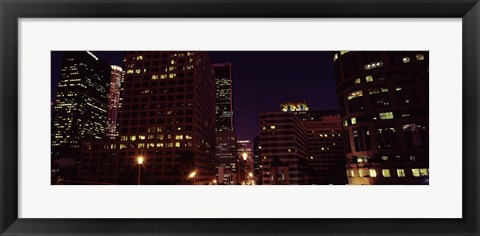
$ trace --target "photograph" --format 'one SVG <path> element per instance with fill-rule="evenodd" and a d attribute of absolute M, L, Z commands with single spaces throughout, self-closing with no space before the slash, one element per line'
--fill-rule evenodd
<path fill-rule="evenodd" d="M 429 51 L 391 51 L 51 51 L 51 185 L 429 185 Z"/>

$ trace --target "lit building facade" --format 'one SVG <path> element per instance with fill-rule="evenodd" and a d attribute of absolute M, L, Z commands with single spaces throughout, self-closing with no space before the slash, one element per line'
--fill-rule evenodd
<path fill-rule="evenodd" d="M 65 158 L 69 158 L 78 159 L 82 140 L 89 139 L 100 139 L 104 137 L 105 133 L 107 109 L 108 109 L 108 101 L 107 97 L 109 88 L 110 68 L 107 64 L 97 58 L 93 53 L 86 51 L 65 51 L 63 59 L 60 78 L 53 110 L 52 115 L 51 140 L 52 148 L 52 159 Z"/>
<path fill-rule="evenodd" d="M 381 52 L 356 52 L 342 51 L 334 54 L 334 59 L 338 97 L 340 106 L 347 153 L 347 174 L 349 184 L 428 184 L 429 168 L 428 136 L 429 102 L 429 55 L 427 51 Z"/>
<path fill-rule="evenodd" d="M 234 126 L 233 103 L 233 93 L 232 68 L 231 63 L 222 63 L 218 64 L 214 64 L 213 69 L 215 73 L 216 94 L 215 117 L 215 127 L 216 147 L 215 156 L 217 172 L 217 180 L 219 184 L 237 184 L 238 182 L 237 142 Z"/>
<path fill-rule="evenodd" d="M 115 139 L 118 135 L 117 130 L 118 112 L 120 104 L 119 103 L 120 98 L 120 94 L 122 75 L 122 69 L 120 66 L 112 65 L 111 68 L 110 85 L 108 99 L 107 122 L 106 132 L 106 136 L 111 139 Z"/>
<path fill-rule="evenodd" d="M 260 114 L 260 134 L 261 152 L 260 157 L 261 161 L 259 165 L 262 174 L 261 178 L 264 185 L 279 184 L 295 185 L 316 184 L 346 184 L 345 171 L 345 158 L 343 140 L 341 132 L 340 117 L 337 111 L 310 111 L 307 105 L 303 101 L 298 103 L 284 103 L 281 107 L 281 111 L 264 113 Z"/>
<path fill-rule="evenodd" d="M 109 141 L 85 143 L 82 152 L 80 179 L 110 183 L 135 184 L 212 184 L 215 179 L 214 161 L 215 141 L 215 77 L 207 52 L 182 52 L 134 51 L 125 53 L 125 77 L 122 86 L 122 103 L 120 115 L 119 136 L 118 141 Z"/>

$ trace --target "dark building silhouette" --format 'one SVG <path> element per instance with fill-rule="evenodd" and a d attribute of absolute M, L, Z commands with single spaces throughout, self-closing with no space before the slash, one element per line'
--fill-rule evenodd
<path fill-rule="evenodd" d="M 219 64 L 214 64 L 213 67 L 215 74 L 216 91 L 215 120 L 215 125 L 216 149 L 215 156 L 217 172 L 217 180 L 219 184 L 235 184 L 239 183 L 238 169 L 237 142 L 234 125 L 233 104 L 233 85 L 231 69 L 232 68 L 230 63 L 221 63 Z"/>
<path fill-rule="evenodd" d="M 82 150 L 82 156 L 80 178 L 86 180 L 120 184 L 212 184 L 215 178 L 214 162 L 215 140 L 215 81 L 213 69 L 208 56 L 206 52 L 170 52 L 138 51 L 126 53 L 124 70 L 125 76 L 122 85 L 122 102 L 120 115 L 119 136 L 118 141 L 86 142 Z"/>
<path fill-rule="evenodd" d="M 340 118 L 338 111 L 310 111 L 305 102 L 287 103 L 282 104 L 280 112 L 260 113 L 261 172 L 262 174 L 262 182 L 264 185 L 275 184 L 288 184 L 292 185 L 317 184 L 346 184 L 345 171 L 345 153 L 341 131 Z"/>
<path fill-rule="evenodd" d="M 342 121 L 347 150 L 347 172 L 349 184 L 428 184 L 429 166 L 428 137 L 429 99 L 429 55 L 427 51 L 381 52 L 356 52 L 342 51 L 334 54 L 334 59 L 338 98 L 342 113 Z"/>
<path fill-rule="evenodd" d="M 109 88 L 110 70 L 110 66 L 99 59 L 92 53 L 88 51 L 65 51 L 62 64 L 60 79 L 55 100 L 53 104 L 51 135 L 52 155 L 52 159 L 67 158 L 78 159 L 82 140 L 89 139 L 100 139 L 104 137 L 105 132 L 108 103 L 107 97 Z"/>
<path fill-rule="evenodd" d="M 254 167 L 254 173 L 256 184 L 261 184 L 263 183 L 262 176 L 261 168 L 262 168 L 261 162 L 262 158 L 261 151 L 262 147 L 261 146 L 260 136 L 256 136 L 254 139 L 253 143 Z"/>

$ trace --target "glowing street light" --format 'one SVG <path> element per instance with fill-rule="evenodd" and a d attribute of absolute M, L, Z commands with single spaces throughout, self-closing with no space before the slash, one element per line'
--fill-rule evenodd
<path fill-rule="evenodd" d="M 141 172 L 141 166 L 142 166 L 144 161 L 144 157 L 140 155 L 140 156 L 137 157 L 138 173 L 138 179 L 137 181 L 139 186 L 141 182 L 141 180 L 140 182 Z"/>
<path fill-rule="evenodd" d="M 192 179 L 192 184 L 195 185 L 195 176 L 197 175 L 197 171 L 195 170 L 193 171 L 188 175 L 187 179 Z"/>

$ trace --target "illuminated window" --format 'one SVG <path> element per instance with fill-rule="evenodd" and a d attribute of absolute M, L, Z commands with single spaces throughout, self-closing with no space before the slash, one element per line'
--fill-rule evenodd
<path fill-rule="evenodd" d="M 139 55 L 141 56 L 137 56 L 136 59 L 139 60 L 143 60 L 143 56 Z"/>
<path fill-rule="evenodd" d="M 127 145 L 125 144 L 120 144 L 120 149 L 126 149 L 127 147 Z"/>
<path fill-rule="evenodd" d="M 267 128 L 268 127 L 264 126 L 263 125 L 262 130 L 266 130 Z"/>
<path fill-rule="evenodd" d="M 388 156 L 381 156 L 382 160 L 384 161 L 388 161 Z"/>
<path fill-rule="evenodd" d="M 173 74 L 169 74 L 169 78 L 172 79 L 176 77 L 176 73 L 171 73 Z"/>
<path fill-rule="evenodd" d="M 121 136 L 121 141 L 128 141 L 128 137 L 126 136 Z"/>
<path fill-rule="evenodd" d="M 147 148 L 154 148 L 155 146 L 155 144 L 153 143 L 147 143 Z"/>
<path fill-rule="evenodd" d="M 338 58 L 338 54 L 336 52 L 334 56 L 334 60 L 335 62 Z"/>
<path fill-rule="evenodd" d="M 176 135 L 175 138 L 177 140 L 182 140 L 183 139 L 183 135 Z"/>
<path fill-rule="evenodd" d="M 162 143 L 156 143 L 156 147 L 159 148 L 163 148 L 164 146 L 164 144 Z"/>
<path fill-rule="evenodd" d="M 359 91 L 356 91 L 349 93 L 347 99 L 350 100 L 358 97 L 362 97 L 363 95 L 363 91 L 361 90 L 357 90 Z"/>
<path fill-rule="evenodd" d="M 171 148 L 172 146 L 173 148 L 173 142 L 169 142 L 167 145 L 167 147 Z"/>
<path fill-rule="evenodd" d="M 132 136 L 130 136 L 130 141 L 135 141 L 136 140 L 136 136 L 134 135 Z"/>
<path fill-rule="evenodd" d="M 356 117 L 352 117 L 354 118 L 351 118 L 351 124 L 353 124 L 351 125 L 356 124 Z"/>
<path fill-rule="evenodd" d="M 423 61 L 424 59 L 424 55 L 422 54 L 416 54 L 416 57 L 417 61 Z"/>
<path fill-rule="evenodd" d="M 361 157 L 357 157 L 357 162 L 360 163 L 367 163 L 368 161 L 368 157 L 366 156 L 359 156 Z"/>
<path fill-rule="evenodd" d="M 366 78 L 366 82 L 372 82 L 373 80 L 373 79 L 372 75 L 367 75 Z"/>
<path fill-rule="evenodd" d="M 175 142 L 175 146 L 176 148 L 180 148 L 180 142 Z"/>
<path fill-rule="evenodd" d="M 139 140 L 145 140 L 145 135 L 140 135 L 138 136 Z"/>
<path fill-rule="evenodd" d="M 148 135 L 147 139 L 148 138 L 150 140 L 154 139 L 156 137 L 153 135 Z"/>
<path fill-rule="evenodd" d="M 160 74 L 160 79 L 166 79 L 167 78 L 167 74 L 162 74 L 161 76 Z"/>
<path fill-rule="evenodd" d="M 383 177 L 391 177 L 390 172 L 390 170 L 388 169 L 382 169 L 382 173 Z"/>
<path fill-rule="evenodd" d="M 376 170 L 374 169 L 369 169 L 370 178 L 371 177 L 376 177 L 377 175 Z"/>
<path fill-rule="evenodd" d="M 344 120 L 343 125 L 345 127 L 349 126 L 348 125 L 348 121 L 346 120 Z"/>
<path fill-rule="evenodd" d="M 355 80 L 355 84 L 361 84 L 361 79 L 360 78 L 356 78 Z"/>
<path fill-rule="evenodd" d="M 363 95 L 363 91 L 361 90 L 357 90 L 359 91 L 356 91 L 349 93 L 347 97 L 349 105 L 350 112 L 356 112 L 362 110 L 363 110 L 364 106 Z"/>
<path fill-rule="evenodd" d="M 397 176 L 400 177 L 405 177 L 405 173 L 404 169 L 397 169 Z"/>
<path fill-rule="evenodd" d="M 367 64 L 364 65 L 364 70 L 369 70 L 377 68 L 379 68 L 383 67 L 383 63 L 382 61 L 378 61 L 376 62 L 375 62 Z"/>
<path fill-rule="evenodd" d="M 415 177 L 420 177 L 420 170 L 418 169 L 412 169 L 412 175 Z"/>
<path fill-rule="evenodd" d="M 151 79 L 154 80 L 156 80 L 160 77 L 157 75 L 152 75 Z"/>
<path fill-rule="evenodd" d="M 372 105 L 377 107 L 388 106 L 390 105 L 388 90 L 388 88 L 373 88 L 369 89 L 369 94 L 370 100 Z"/>
<path fill-rule="evenodd" d="M 136 74 L 140 74 L 141 73 L 141 69 L 136 69 L 135 72 Z"/>
<path fill-rule="evenodd" d="M 133 74 L 134 72 L 134 71 L 130 69 L 131 70 L 127 70 L 127 74 Z"/>
<path fill-rule="evenodd" d="M 350 169 L 348 172 L 348 177 L 353 177 L 351 178 L 355 177 L 355 174 L 353 169 Z"/>
<path fill-rule="evenodd" d="M 137 148 L 145 148 L 145 144 L 143 143 L 138 143 Z"/>
<path fill-rule="evenodd" d="M 428 169 L 424 168 L 420 169 L 420 176 L 428 176 Z"/>
<path fill-rule="evenodd" d="M 364 172 L 361 168 L 359 171 L 358 169 L 359 177 L 364 177 Z"/>
<path fill-rule="evenodd" d="M 192 139 L 192 136 L 190 135 L 185 135 L 185 139 Z"/>
<path fill-rule="evenodd" d="M 173 58 L 170 62 L 170 64 L 173 64 L 171 65 L 176 64 L 175 60 Z"/>
<path fill-rule="evenodd" d="M 410 57 L 403 57 L 402 59 L 403 63 L 409 63 L 410 61 Z"/>
<path fill-rule="evenodd" d="M 270 129 L 276 129 L 276 126 L 272 125 L 271 127 L 270 125 Z"/>
<path fill-rule="evenodd" d="M 379 115 L 380 119 L 384 120 L 389 119 L 393 119 L 394 117 L 393 112 L 382 112 L 384 113 L 379 113 Z"/>
<path fill-rule="evenodd" d="M 340 51 L 340 55 L 343 55 L 349 52 L 350 51 Z"/>
<path fill-rule="evenodd" d="M 164 135 L 157 135 L 157 140 L 163 140 L 164 139 Z"/>

